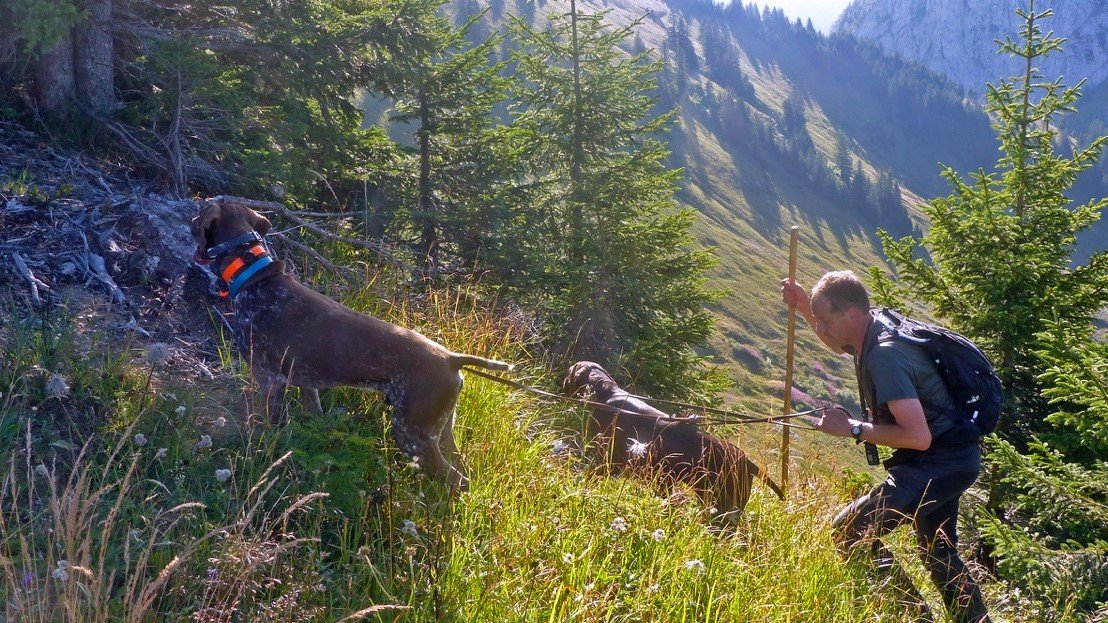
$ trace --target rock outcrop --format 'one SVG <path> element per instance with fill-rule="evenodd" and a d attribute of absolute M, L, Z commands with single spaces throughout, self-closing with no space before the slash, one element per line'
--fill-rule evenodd
<path fill-rule="evenodd" d="M 949 76 L 972 93 L 983 94 L 987 83 L 996 84 L 1001 78 L 1020 74 L 1019 59 L 997 54 L 998 46 L 995 41 L 1010 36 L 1016 40 L 1023 21 L 1014 11 L 1027 3 L 1010 0 L 854 0 L 836 22 L 834 30 L 876 42 L 884 48 L 920 62 L 931 69 Z M 1043 77 L 1050 81 L 1062 76 L 1064 84 L 1072 85 L 1086 78 L 1090 87 L 1108 79 L 1108 3 L 1098 0 L 1036 0 L 1036 13 L 1052 8 L 1055 15 L 1040 22 L 1042 30 L 1067 39 L 1062 52 L 1050 54 L 1039 67 Z"/>

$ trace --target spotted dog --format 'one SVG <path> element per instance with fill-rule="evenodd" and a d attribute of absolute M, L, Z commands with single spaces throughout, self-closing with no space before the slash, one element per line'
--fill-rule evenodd
<path fill-rule="evenodd" d="M 758 477 L 783 500 L 782 490 L 752 462 L 740 448 L 725 440 L 700 430 L 694 421 L 676 419 L 624 391 L 604 368 L 594 362 L 578 361 L 571 366 L 563 382 L 563 393 L 570 397 L 586 398 L 593 403 L 586 427 L 586 441 L 591 442 L 603 462 L 615 471 L 625 471 L 649 479 L 655 479 L 667 489 L 677 482 L 686 483 L 694 489 L 706 506 L 715 508 L 720 517 L 733 518 L 743 510 L 749 498 L 753 478 Z"/>
<path fill-rule="evenodd" d="M 509 364 L 476 356 L 454 353 L 419 333 L 355 311 L 302 285 L 284 270 L 283 263 L 271 256 L 263 241 L 271 223 L 263 216 L 229 198 L 220 197 L 203 202 L 199 213 L 190 224 L 197 246 L 194 261 L 208 266 L 219 279 L 222 294 L 231 299 L 234 310 L 232 324 L 236 346 L 247 359 L 252 375 L 266 398 L 271 421 L 282 422 L 285 388 L 299 386 L 311 410 L 321 411 L 317 388 L 349 386 L 382 391 L 392 408 L 392 434 L 401 450 L 417 459 L 430 474 L 461 488 L 468 483 L 460 465 L 453 430 L 455 408 L 463 381 L 460 368 L 465 365 L 501 370 L 511 369 Z"/>

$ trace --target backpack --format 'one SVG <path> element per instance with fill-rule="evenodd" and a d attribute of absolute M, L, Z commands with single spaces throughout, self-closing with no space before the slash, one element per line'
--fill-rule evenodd
<path fill-rule="evenodd" d="M 980 437 L 992 433 L 995 429 L 1000 416 L 1003 399 L 1003 389 L 993 367 L 983 352 L 964 336 L 952 330 L 910 319 L 895 311 L 883 307 L 874 317 L 884 325 L 892 339 L 897 339 L 917 345 L 935 362 L 937 370 L 955 405 L 955 423 L 972 424 Z"/>

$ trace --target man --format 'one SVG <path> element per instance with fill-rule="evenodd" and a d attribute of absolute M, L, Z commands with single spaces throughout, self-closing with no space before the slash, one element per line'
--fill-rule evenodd
<path fill-rule="evenodd" d="M 981 623 L 990 621 L 981 592 L 956 551 L 958 501 L 979 475 L 981 451 L 977 435 L 965 430 L 948 415 L 953 403 L 933 363 L 920 347 L 900 340 L 881 339 L 886 327 L 876 320 L 865 285 L 850 271 L 827 272 L 813 288 L 810 296 L 802 286 L 782 280 L 782 300 L 794 306 L 831 350 L 853 355 L 863 407 L 869 407 L 870 421 L 852 418 L 843 408 L 829 410 L 815 423 L 819 431 L 897 449 L 885 463 L 889 473 L 886 481 L 847 506 L 833 522 L 837 540 L 848 551 L 860 551 L 867 546 L 879 573 L 926 613 L 926 604 L 879 538 L 911 520 L 916 529 L 920 554 L 955 621 Z"/>

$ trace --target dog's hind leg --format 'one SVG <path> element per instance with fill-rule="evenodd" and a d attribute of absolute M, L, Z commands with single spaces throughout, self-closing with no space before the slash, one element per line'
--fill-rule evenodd
<path fill-rule="evenodd" d="M 405 423 L 406 415 L 399 405 L 394 410 L 392 432 L 395 440 L 400 450 L 418 460 L 421 466 L 430 476 L 446 481 L 453 487 L 464 488 L 467 484 L 467 478 L 445 458 L 440 447 L 441 433 L 418 429 Z"/>

